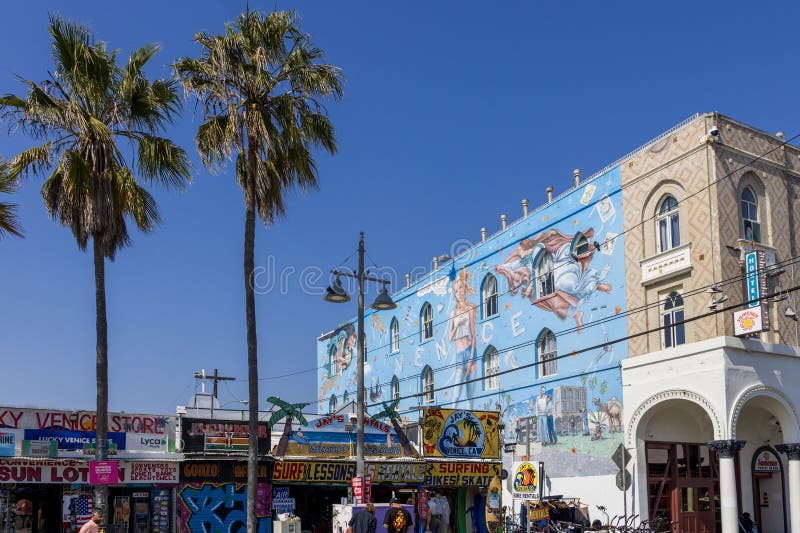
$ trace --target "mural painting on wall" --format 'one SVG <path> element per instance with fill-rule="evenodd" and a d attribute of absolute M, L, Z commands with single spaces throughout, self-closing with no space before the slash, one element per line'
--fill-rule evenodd
<path fill-rule="evenodd" d="M 231 533 L 243 533 L 246 529 L 247 484 L 233 483 L 220 483 L 194 482 L 183 484 L 179 492 L 179 512 L 178 533 L 220 532 Z M 257 524 L 256 531 L 260 533 L 267 533 L 271 531 L 270 492 L 270 484 L 259 483 L 257 488 L 256 507 Z"/>
<path fill-rule="evenodd" d="M 373 414 L 382 402 L 399 399 L 398 413 L 415 419 L 419 405 L 461 410 L 500 411 L 504 442 L 527 445 L 531 461 L 542 461 L 553 477 L 616 472 L 610 455 L 622 439 L 622 396 L 619 360 L 627 354 L 623 231 L 619 167 L 614 167 L 509 226 L 506 230 L 473 246 L 408 288 L 395 292 L 396 310 L 368 313 L 365 332 L 368 346 L 364 377 L 369 389 L 368 412 Z M 319 339 L 319 407 L 324 413 L 355 395 L 355 324 L 348 323 Z"/>

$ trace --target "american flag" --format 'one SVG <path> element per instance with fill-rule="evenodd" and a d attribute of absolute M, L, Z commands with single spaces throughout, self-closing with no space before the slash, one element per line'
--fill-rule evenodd
<path fill-rule="evenodd" d="M 75 517 L 77 526 L 80 527 L 90 520 L 93 508 L 91 498 L 78 497 L 74 499 Z"/>

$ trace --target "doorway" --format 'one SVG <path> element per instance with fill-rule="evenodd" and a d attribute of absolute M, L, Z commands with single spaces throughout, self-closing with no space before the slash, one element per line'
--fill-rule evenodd
<path fill-rule="evenodd" d="M 752 462 L 753 498 L 754 519 L 763 532 L 778 531 L 788 531 L 788 527 L 784 504 L 785 500 L 785 493 L 782 462 L 775 450 L 768 446 L 762 446 L 755 451 Z"/>
<path fill-rule="evenodd" d="M 716 454 L 702 443 L 648 442 L 646 444 L 648 490 L 648 513 L 651 520 L 673 521 L 673 530 L 688 533 L 713 533 L 720 530 L 719 479 Z"/>

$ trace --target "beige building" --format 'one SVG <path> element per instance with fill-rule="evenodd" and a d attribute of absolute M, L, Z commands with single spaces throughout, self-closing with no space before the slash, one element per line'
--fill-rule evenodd
<path fill-rule="evenodd" d="M 715 112 L 691 117 L 622 160 L 621 168 L 625 237 L 625 268 L 630 357 L 623 361 L 625 443 L 634 457 L 628 467 L 634 477 L 629 495 L 635 512 L 644 517 L 673 520 L 678 531 L 739 531 L 738 516 L 747 511 L 763 532 L 800 531 L 800 387 L 800 351 L 798 347 L 797 296 L 800 237 L 795 229 L 800 219 L 800 149 L 784 142 L 783 134 L 762 132 Z M 735 312 L 751 308 L 769 330 L 735 337 Z M 761 268 L 748 278 L 746 267 L 747 253 L 760 250 Z M 742 315 L 738 325 L 754 328 Z"/>

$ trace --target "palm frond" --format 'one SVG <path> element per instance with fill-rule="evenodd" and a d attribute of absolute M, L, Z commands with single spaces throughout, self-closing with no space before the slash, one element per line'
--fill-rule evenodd
<path fill-rule="evenodd" d="M 191 180 L 189 169 L 189 160 L 185 151 L 168 139 L 151 135 L 143 135 L 138 138 L 138 162 L 139 170 L 144 178 L 152 181 L 156 181 L 168 188 L 183 190 Z"/>

